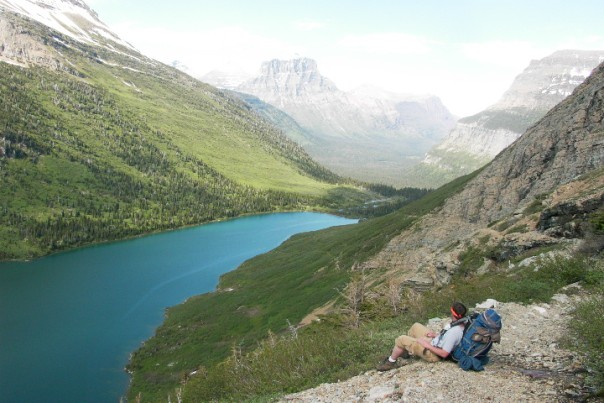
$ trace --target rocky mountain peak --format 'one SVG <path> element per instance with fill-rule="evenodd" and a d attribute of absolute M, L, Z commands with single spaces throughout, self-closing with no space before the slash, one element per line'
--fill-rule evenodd
<path fill-rule="evenodd" d="M 281 60 L 275 59 L 262 63 L 261 69 L 261 73 L 267 75 L 284 72 L 289 73 L 293 73 L 301 75 L 308 73 L 318 73 L 318 68 L 315 60 L 308 58 L 296 58 L 298 59 L 286 60 Z"/>
<path fill-rule="evenodd" d="M 236 91 L 252 95 L 290 115 L 309 135 L 305 148 L 313 158 L 337 173 L 363 180 L 398 185 L 401 170 L 416 162 L 428 149 L 439 142 L 454 125 L 455 119 L 436 96 L 394 94 L 387 91 L 365 87 L 352 92 L 340 91 L 332 81 L 320 74 L 315 60 L 306 57 L 290 60 L 273 60 L 263 63 L 259 76 L 237 87 Z M 227 81 L 214 79 L 211 84 Z"/>
<path fill-rule="evenodd" d="M 575 87 L 585 80 L 590 74 L 593 68 L 604 61 L 604 51 L 560 50 L 540 60 L 532 60 L 527 68 L 519 75 L 515 79 L 511 86 L 497 103 L 490 108 L 494 110 L 522 107 L 547 111 L 552 107 L 571 94 Z"/>
<path fill-rule="evenodd" d="M 99 20 L 97 13 L 90 8 L 85 2 L 78 0 L 0 0 L 0 16 L 5 12 L 12 12 L 38 22 L 50 28 L 79 42 L 93 45 L 102 46 L 112 50 L 116 44 L 131 50 L 135 50 L 131 45 L 121 39 L 107 26 Z"/>
<path fill-rule="evenodd" d="M 290 60 L 281 60 L 273 59 L 262 64 L 259 76 L 244 83 L 237 88 L 238 91 L 255 95 L 270 103 L 282 105 L 289 102 L 294 98 L 311 96 L 318 93 L 325 92 L 337 92 L 338 90 L 335 84 L 320 74 L 315 60 L 307 58 L 299 58 Z"/>

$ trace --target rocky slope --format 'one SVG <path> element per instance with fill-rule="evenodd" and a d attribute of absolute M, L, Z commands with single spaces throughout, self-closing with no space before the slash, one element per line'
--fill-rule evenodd
<path fill-rule="evenodd" d="M 132 46 L 120 38 L 107 26 L 99 20 L 98 16 L 85 2 L 77 0 L 42 0 L 34 1 L 0 0 L 0 7 L 11 12 L 24 15 L 50 28 L 79 42 L 102 47 L 109 50 L 117 50 L 116 45 L 131 50 L 135 50 Z M 27 57 L 27 51 L 22 56 Z"/>
<path fill-rule="evenodd" d="M 526 306 L 513 303 L 499 303 L 491 301 L 503 318 L 502 339 L 500 344 L 495 344 L 490 354 L 491 361 L 482 372 L 463 372 L 455 363 L 447 361 L 431 364 L 418 359 L 399 360 L 400 368 L 382 373 L 372 370 L 348 380 L 332 384 L 323 384 L 315 388 L 282 397 L 281 402 L 401 402 L 459 402 L 464 401 L 521 402 L 575 402 L 590 393 L 580 386 L 587 372 L 582 366 L 580 358 L 560 346 L 560 335 L 565 334 L 569 316 L 580 297 L 575 286 L 570 286 L 560 294 L 555 295 L 551 303 Z M 428 326 L 437 331 L 442 327 L 440 319 L 430 320 Z"/>
<path fill-rule="evenodd" d="M 449 199 L 439 211 L 422 218 L 414 227 L 391 240 L 387 247 L 365 264 L 369 268 L 384 267 L 417 287 L 429 287 L 447 282 L 460 265 L 464 253 L 479 242 L 486 248 L 493 249 L 492 259 L 503 261 L 526 250 L 550 244 L 572 244 L 573 240 L 581 237 L 582 223 L 591 212 L 602 208 L 604 201 L 604 65 L 600 65 L 586 81 L 513 144 L 502 152 L 455 196 Z"/>
<path fill-rule="evenodd" d="M 314 60 L 302 58 L 291 60 L 272 60 L 263 64 L 260 75 L 237 86 L 236 91 L 253 95 L 287 113 L 303 128 L 308 132 L 311 140 L 303 146 L 317 160 L 338 173 L 365 180 L 397 184 L 401 169 L 415 163 L 431 147 L 439 142 L 453 126 L 454 118 L 437 97 L 393 94 L 371 88 L 362 88 L 352 92 L 340 91 L 332 81 L 321 75 Z M 215 73 L 201 79 L 213 84 L 220 85 L 225 83 Z"/>
<path fill-rule="evenodd" d="M 498 102 L 479 114 L 461 119 L 457 123 L 455 127 L 442 142 L 427 153 L 422 163 L 406 174 L 415 185 L 430 186 L 441 185 L 456 177 L 466 174 L 482 166 L 522 135 L 526 129 L 535 123 L 553 107 L 569 95 L 590 73 L 604 58 L 604 51 L 588 51 L 566 50 L 557 52 L 540 60 L 534 60 L 514 81 L 511 86 Z"/>

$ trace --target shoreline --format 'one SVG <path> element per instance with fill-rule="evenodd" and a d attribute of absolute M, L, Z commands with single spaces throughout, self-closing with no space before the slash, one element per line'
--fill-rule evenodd
<path fill-rule="evenodd" d="M 225 217 L 199 223 L 194 224 L 190 224 L 180 227 L 152 231 L 130 236 L 108 240 L 101 240 L 69 248 L 53 251 L 49 253 L 34 256 L 22 259 L 0 259 L 0 266 L 3 263 L 28 263 L 40 259 L 60 254 L 73 252 L 81 249 L 105 245 L 120 242 L 128 241 L 143 238 L 149 236 L 172 232 L 209 224 L 224 222 L 240 218 L 272 214 L 305 212 L 329 214 L 341 217 L 346 217 L 336 211 L 323 210 L 319 208 L 313 208 L 304 210 L 277 210 L 269 212 L 265 212 L 247 213 L 232 217 Z"/>

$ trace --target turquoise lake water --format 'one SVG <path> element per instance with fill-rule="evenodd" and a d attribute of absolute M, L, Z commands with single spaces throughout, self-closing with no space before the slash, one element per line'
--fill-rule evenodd
<path fill-rule="evenodd" d="M 180 303 L 192 296 L 214 290 L 220 275 L 234 269 L 245 260 L 273 249 L 294 234 L 357 222 L 331 215 L 305 212 L 272 214 L 247 217 L 62 253 L 30 262 L 0 262 L 0 402 L 20 403 L 53 402 L 117 402 L 126 392 L 129 378 L 123 369 L 130 355 L 145 340 L 152 336 L 156 327 L 160 325 L 166 308 Z"/>

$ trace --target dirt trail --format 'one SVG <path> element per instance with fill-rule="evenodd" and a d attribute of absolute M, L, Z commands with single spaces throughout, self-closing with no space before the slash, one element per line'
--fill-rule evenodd
<path fill-rule="evenodd" d="M 563 291 L 567 294 L 556 294 L 548 304 L 521 305 L 514 303 L 496 303 L 496 308 L 503 318 L 502 341 L 494 346 L 490 354 L 491 361 L 483 372 L 464 372 L 455 363 L 447 361 L 431 364 L 416 359 L 406 360 L 404 365 L 399 368 L 382 373 L 372 370 L 348 380 L 331 384 L 323 384 L 315 388 L 283 397 L 280 402 L 460 402 L 464 401 L 491 402 L 575 402 L 586 397 L 587 392 L 583 387 L 586 371 L 577 355 L 559 346 L 559 337 L 565 334 L 569 316 L 579 299 L 580 291 L 577 286 L 569 286 Z"/>

